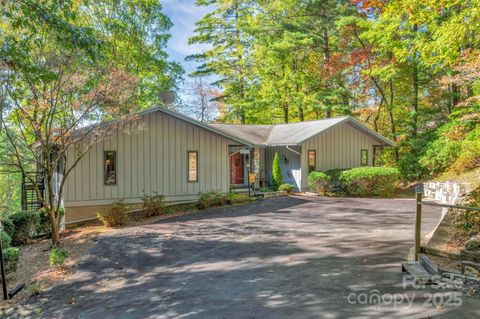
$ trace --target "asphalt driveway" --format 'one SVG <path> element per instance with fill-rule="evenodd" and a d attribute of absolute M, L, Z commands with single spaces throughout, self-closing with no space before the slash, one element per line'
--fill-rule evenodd
<path fill-rule="evenodd" d="M 156 224 L 120 230 L 102 237 L 72 279 L 57 285 L 9 313 L 8 317 L 35 318 L 312 318 L 461 318 L 478 318 L 480 314 L 480 299 L 461 295 L 456 297 L 462 304 L 452 304 L 449 290 L 403 288 L 399 262 L 404 261 L 413 241 L 413 221 L 414 201 L 407 200 L 283 197 L 263 200 L 245 205 L 210 210 L 195 214 L 166 220 Z M 424 213 L 425 234 L 433 229 L 440 217 L 440 211 L 428 208 Z M 375 303 L 375 295 L 383 298 L 380 303 Z"/>

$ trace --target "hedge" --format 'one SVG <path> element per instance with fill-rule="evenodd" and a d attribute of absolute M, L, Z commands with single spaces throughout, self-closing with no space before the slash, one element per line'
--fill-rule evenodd
<path fill-rule="evenodd" d="M 11 235 L 13 245 L 24 245 L 30 243 L 37 231 L 37 228 L 40 222 L 40 217 L 38 213 L 29 211 L 19 211 L 10 215 L 9 217 L 12 222 L 14 226 L 14 232 L 12 236 Z"/>
<path fill-rule="evenodd" d="M 400 173 L 396 168 L 386 167 L 360 167 L 347 170 L 341 173 L 340 178 L 341 183 L 345 186 L 348 194 L 356 196 L 364 196 L 368 195 L 381 196 L 390 196 L 394 194 L 397 189 L 400 178 Z"/>
<path fill-rule="evenodd" d="M 18 248 L 14 247 L 8 247 L 3 250 L 3 254 L 5 266 L 5 269 L 6 273 L 15 272 L 17 269 L 18 264 L 20 255 L 20 251 Z"/>
<path fill-rule="evenodd" d="M 313 191 L 314 193 L 318 194 L 322 193 L 325 194 L 330 181 L 330 177 L 324 173 L 319 171 L 313 171 L 309 173 L 308 178 L 308 184 L 309 190 Z"/>

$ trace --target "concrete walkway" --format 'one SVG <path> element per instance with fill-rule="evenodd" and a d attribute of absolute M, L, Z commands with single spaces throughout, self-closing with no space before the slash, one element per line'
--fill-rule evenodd
<path fill-rule="evenodd" d="M 102 237 L 72 279 L 57 285 L 9 313 L 7 317 L 28 318 L 237 318 L 478 318 L 480 314 L 480 299 L 462 295 L 453 297 L 450 290 L 430 290 L 403 288 L 400 266 L 413 242 L 414 200 L 284 197 L 263 200 L 245 205 L 211 210 L 187 216 L 165 220 L 157 224 L 120 230 Z M 440 212 L 426 207 L 424 214 L 425 235 L 438 223 Z M 383 297 L 381 304 L 376 303 L 375 295 Z M 452 300 L 460 299 L 461 307 Z"/>

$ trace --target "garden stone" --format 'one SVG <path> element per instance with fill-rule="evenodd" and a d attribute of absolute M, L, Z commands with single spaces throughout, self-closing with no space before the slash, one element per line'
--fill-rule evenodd
<path fill-rule="evenodd" d="M 465 245 L 465 249 L 468 251 L 480 251 L 480 237 L 473 237 L 467 241 Z"/>

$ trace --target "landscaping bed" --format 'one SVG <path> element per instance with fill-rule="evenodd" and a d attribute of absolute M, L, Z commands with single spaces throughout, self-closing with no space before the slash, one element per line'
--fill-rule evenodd
<path fill-rule="evenodd" d="M 150 205 L 145 206 L 143 210 L 128 212 L 121 207 L 124 204 L 113 203 L 115 214 L 119 212 L 126 215 L 121 218 L 122 224 L 117 227 L 107 227 L 97 220 L 88 221 L 78 225 L 74 228 L 68 229 L 61 233 L 61 249 L 68 253 L 64 264 L 60 267 L 51 266 L 51 240 L 44 237 L 30 240 L 28 244 L 18 247 L 20 254 L 17 270 L 7 274 L 7 281 L 8 289 L 12 289 L 19 284 L 25 283 L 26 287 L 11 299 L 0 301 L 0 312 L 28 298 L 32 297 L 49 288 L 54 284 L 62 281 L 74 274 L 80 261 L 96 243 L 98 235 L 109 232 L 115 229 L 132 227 L 156 223 L 163 219 L 193 214 L 201 211 L 198 203 L 190 203 L 167 206 L 163 204 L 161 200 L 149 198 Z M 247 200 L 245 196 L 226 194 L 221 197 L 227 200 L 220 202 L 207 202 L 208 207 L 227 205 L 237 205 L 249 202 L 256 199 L 252 198 Z"/>

